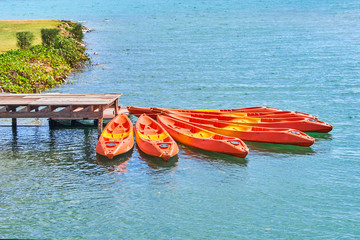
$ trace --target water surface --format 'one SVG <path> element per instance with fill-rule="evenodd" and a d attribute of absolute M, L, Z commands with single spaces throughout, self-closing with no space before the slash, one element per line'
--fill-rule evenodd
<path fill-rule="evenodd" d="M 41 123 L 27 120 L 13 133 L 10 127 L 0 126 L 0 190 L 0 238 L 98 239 L 358 239 L 360 235 L 360 194 L 359 153 L 360 57 L 360 3 L 354 0 L 296 1 L 135 1 L 78 1 L 2 0 L 0 4 L 1 19 L 31 19 L 52 18 L 77 20 L 93 30 L 84 37 L 94 64 L 70 76 L 69 80 L 74 83 L 48 91 L 64 93 L 124 93 L 119 102 L 123 105 L 192 108 L 228 108 L 258 106 L 270 106 L 288 110 L 296 110 L 316 115 L 322 120 L 334 124 L 334 130 L 328 134 L 312 134 L 317 140 L 311 148 L 247 142 L 251 153 L 244 159 L 200 151 L 180 144 L 179 157 L 167 163 L 146 156 L 135 147 L 130 153 L 112 162 L 96 156 L 97 131 L 93 128 L 50 129 L 45 121 Z M 2 126 L 10 121 L 1 121 Z"/>

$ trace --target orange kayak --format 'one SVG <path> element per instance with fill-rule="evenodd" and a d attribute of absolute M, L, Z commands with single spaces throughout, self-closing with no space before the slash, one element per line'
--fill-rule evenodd
<path fill-rule="evenodd" d="M 243 112 L 246 110 L 233 109 L 211 110 L 187 109 L 179 109 L 161 108 L 157 108 L 137 107 L 129 106 L 127 108 L 130 113 L 136 116 L 140 116 L 143 112 L 144 113 L 153 118 L 156 119 L 156 116 L 164 112 L 172 112 L 189 113 L 208 114 L 224 116 L 243 117 L 268 118 L 290 118 L 297 117 L 317 119 L 316 116 L 305 113 L 294 111 L 283 111 L 278 108 L 275 112 L 275 108 L 263 107 L 254 107 L 259 109 L 259 112 L 252 110 L 253 111 Z M 264 109 L 266 108 L 268 109 L 265 112 Z"/>
<path fill-rule="evenodd" d="M 209 109 L 205 110 L 199 109 L 193 111 L 206 112 L 220 112 L 225 111 L 244 112 L 272 112 L 283 111 L 283 110 L 275 108 L 269 107 L 248 107 L 248 108 L 228 109 Z M 144 113 L 148 115 L 150 115 L 154 114 L 154 109 L 172 110 L 187 110 L 185 109 L 177 109 L 159 108 L 155 108 L 153 109 L 145 107 L 140 107 L 128 106 L 127 109 L 130 113 L 136 116 L 139 116 Z M 155 111 L 156 114 L 156 110 Z"/>
<path fill-rule="evenodd" d="M 243 158 L 247 155 L 249 151 L 247 147 L 243 141 L 239 139 L 234 137 L 230 137 L 218 134 L 212 132 L 183 121 L 168 116 L 162 115 L 158 115 L 157 118 L 158 122 L 166 129 L 175 140 L 184 144 L 197 148 L 208 151 L 217 152 L 231 155 Z"/>
<path fill-rule="evenodd" d="M 265 112 L 240 112 L 232 111 L 231 109 L 227 110 L 226 109 L 218 111 L 207 111 L 203 110 L 185 109 L 177 109 L 155 108 L 150 108 L 153 112 L 153 114 L 157 114 L 165 112 L 180 113 L 193 113 L 210 114 L 224 116 L 245 117 L 266 118 L 280 118 L 297 117 L 310 118 L 317 119 L 317 117 L 313 115 L 308 114 L 295 111 L 287 111 Z"/>
<path fill-rule="evenodd" d="M 151 108 L 144 107 L 140 107 L 128 106 L 127 109 L 131 114 L 136 116 L 138 117 L 142 114 L 147 114 L 147 115 L 152 117 L 152 118 L 156 119 L 156 115 L 158 115 L 152 111 Z M 154 115 L 155 117 L 155 118 L 153 117 Z"/>
<path fill-rule="evenodd" d="M 283 111 L 283 110 L 271 107 L 261 106 L 256 107 L 239 108 L 233 109 L 193 109 L 197 111 L 220 112 L 272 112 Z M 170 108 L 169 110 L 171 110 Z M 180 110 L 179 108 L 178 110 Z"/>
<path fill-rule="evenodd" d="M 145 114 L 142 114 L 138 119 L 136 123 L 134 128 L 135 132 L 135 137 L 138 147 L 145 153 L 149 155 L 162 158 L 164 161 L 168 161 L 169 158 L 174 156 L 178 153 L 179 149 L 177 144 L 161 125 L 151 118 Z"/>
<path fill-rule="evenodd" d="M 225 122 L 232 124 L 239 124 L 247 126 L 253 126 L 271 128 L 291 128 L 306 132 L 329 132 L 332 130 L 333 126 L 317 119 L 309 118 L 274 118 L 251 118 L 247 117 L 219 115 L 213 114 L 191 113 L 181 113 L 179 114 L 188 117 L 192 117 Z"/>
<path fill-rule="evenodd" d="M 295 129 L 283 128 L 266 128 L 260 127 L 246 126 L 238 124 L 231 124 L 226 122 L 216 121 L 205 119 L 182 116 L 174 114 L 167 113 L 166 115 L 192 124 L 194 125 L 223 135 L 235 137 L 239 138 L 245 141 L 264 142 L 271 143 L 284 144 L 288 144 L 302 146 L 310 146 L 314 143 L 315 139 L 300 131 Z"/>
<path fill-rule="evenodd" d="M 133 125 L 129 118 L 125 114 L 120 114 L 115 117 L 107 124 L 102 133 L 98 141 L 96 148 L 96 152 L 101 155 L 108 157 L 111 160 L 116 156 L 127 152 L 133 148 L 134 142 L 133 129 Z"/>

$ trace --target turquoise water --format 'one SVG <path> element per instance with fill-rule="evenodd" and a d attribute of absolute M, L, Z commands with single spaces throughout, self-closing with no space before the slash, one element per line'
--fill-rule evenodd
<path fill-rule="evenodd" d="M 93 30 L 84 37 L 94 65 L 72 74 L 69 80 L 74 83 L 48 92 L 77 93 L 124 93 L 119 102 L 123 105 L 192 108 L 229 108 L 255 106 L 270 106 L 288 110 L 296 110 L 316 115 L 322 120 L 334 124 L 334 130 L 328 134 L 312 134 L 317 140 L 311 148 L 280 145 L 248 143 L 251 153 L 244 159 L 200 151 L 180 144 L 179 157 L 167 163 L 143 155 L 136 147 L 129 154 L 112 162 L 96 156 L 97 130 L 92 128 L 49 129 L 47 124 L 33 126 L 33 122 L 20 126 L 14 134 L 9 127 L 0 127 L 0 204 L 0 238 L 83 239 L 360 239 L 360 153 L 360 111 L 360 2 L 355 0 L 255 1 L 163 1 L 78 1 L 2 0 L 0 4 L 0 19 L 36 19 L 47 18 L 70 19 L 81 22 Z"/>

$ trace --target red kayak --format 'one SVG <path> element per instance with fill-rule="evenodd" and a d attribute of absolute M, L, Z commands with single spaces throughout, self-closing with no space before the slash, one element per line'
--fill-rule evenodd
<path fill-rule="evenodd" d="M 141 114 L 145 114 L 152 117 L 152 118 L 156 119 L 156 115 L 158 115 L 152 111 L 151 108 L 144 107 L 140 107 L 128 106 L 127 108 L 129 112 L 130 113 L 135 116 L 139 117 Z M 155 117 L 155 118 L 153 117 L 154 115 Z"/>
<path fill-rule="evenodd" d="M 178 115 L 182 115 L 187 117 L 191 117 L 211 120 L 218 121 L 226 122 L 232 124 L 238 124 L 246 126 L 251 126 L 271 128 L 291 128 L 306 132 L 329 132 L 332 130 L 333 126 L 329 124 L 319 120 L 311 118 L 298 118 L 300 117 L 294 118 L 255 118 L 232 116 L 224 116 L 213 114 L 191 113 L 181 113 Z"/>
<path fill-rule="evenodd" d="M 294 111 L 283 111 L 278 108 L 276 112 L 273 108 L 263 107 L 268 109 L 267 111 L 263 112 L 259 112 L 253 111 L 245 112 L 241 110 L 237 112 L 237 109 L 210 110 L 181 109 L 157 108 L 136 107 L 130 106 L 127 108 L 130 113 L 136 116 L 140 116 L 143 112 L 144 113 L 153 118 L 156 119 L 156 116 L 164 112 L 168 112 L 177 113 L 175 112 L 184 113 L 189 113 L 208 114 L 224 116 L 245 117 L 268 118 L 284 118 L 295 117 L 310 118 L 317 119 L 317 117 L 313 115 L 308 114 Z M 256 107 L 261 109 L 262 107 Z M 268 110 L 272 108 L 272 111 Z"/>
<path fill-rule="evenodd" d="M 300 131 L 295 129 L 283 128 L 267 128 L 247 126 L 236 124 L 232 124 L 224 122 L 210 120 L 198 118 L 187 117 L 169 113 L 166 113 L 166 115 L 171 117 L 194 125 L 207 130 L 220 134 L 239 138 L 245 141 L 264 142 L 271 143 L 284 144 L 288 144 L 302 146 L 310 146 L 314 143 L 315 139 Z"/>
<path fill-rule="evenodd" d="M 137 145 L 143 152 L 149 155 L 162 158 L 164 161 L 168 161 L 169 158 L 175 156 L 179 151 L 177 143 L 173 140 L 169 133 L 158 123 L 154 120 L 145 114 L 142 114 L 138 119 L 136 123 L 134 128 Z"/>
<path fill-rule="evenodd" d="M 158 114 L 161 113 L 165 112 L 178 113 L 192 113 L 209 114 L 223 116 L 245 117 L 266 118 L 280 118 L 297 117 L 310 118 L 317 119 L 317 117 L 313 115 L 308 114 L 295 111 L 287 111 L 265 112 L 238 112 L 230 110 L 214 111 L 205 111 L 189 109 L 175 109 L 153 108 L 149 108 L 154 111 L 153 112 Z"/>
<path fill-rule="evenodd" d="M 283 111 L 283 110 L 275 108 L 269 107 L 250 107 L 246 108 L 228 109 L 222 109 L 210 110 L 212 109 L 206 110 L 202 110 L 198 109 L 193 111 L 197 111 L 204 112 L 202 111 L 217 112 L 227 111 L 242 112 L 274 112 Z M 150 115 L 154 114 L 154 111 L 150 108 L 144 107 L 140 107 L 128 106 L 127 108 L 130 113 L 136 116 L 139 116 L 144 113 L 148 115 Z M 157 109 L 172 110 L 187 110 L 185 109 L 175 109 L 163 108 L 159 108 Z"/>
<path fill-rule="evenodd" d="M 98 141 L 96 148 L 96 152 L 101 155 L 108 157 L 111 160 L 116 156 L 127 152 L 133 148 L 134 142 L 133 129 L 133 125 L 128 117 L 124 114 L 120 114 L 115 117 L 107 124 L 102 133 Z"/>
<path fill-rule="evenodd" d="M 214 112 L 272 112 L 283 111 L 283 110 L 271 107 L 261 106 L 256 107 L 239 108 L 233 109 L 192 109 L 197 111 Z M 182 109 L 177 109 L 180 110 Z M 170 108 L 169 110 L 171 110 Z"/>
<path fill-rule="evenodd" d="M 158 122 L 166 129 L 175 140 L 184 144 L 197 148 L 208 151 L 217 152 L 231 155 L 243 158 L 247 155 L 249 151 L 247 147 L 243 141 L 239 139 L 234 137 L 230 137 L 218 134 L 215 133 L 196 126 L 192 124 L 164 115 L 158 115 L 157 118 Z"/>

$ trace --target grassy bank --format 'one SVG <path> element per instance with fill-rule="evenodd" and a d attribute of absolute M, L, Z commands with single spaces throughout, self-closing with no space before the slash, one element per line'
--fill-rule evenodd
<path fill-rule="evenodd" d="M 85 48 L 74 31 L 77 27 L 82 35 L 81 26 L 75 23 L 55 20 L 37 20 L 15 21 L 6 21 L 2 20 L 0 23 L 0 38 L 1 46 L 0 51 L 4 52 L 0 57 L 0 92 L 29 93 L 35 88 L 41 91 L 61 85 L 72 70 L 81 66 L 90 59 L 85 53 Z M 16 44 L 16 32 L 26 32 L 24 31 L 33 32 L 35 39 L 33 46 L 27 50 L 18 50 Z M 54 41 L 49 44 L 42 44 L 40 29 L 59 29 L 60 34 L 57 35 Z"/>
<path fill-rule="evenodd" d="M 16 36 L 16 32 L 23 32 L 28 31 L 33 33 L 35 38 L 34 41 L 34 45 L 41 44 L 41 35 L 40 33 L 41 29 L 46 29 L 57 28 L 62 22 L 58 20 L 54 20 L 50 19 L 51 20 L 0 20 L 0 54 L 8 51 L 13 49 L 17 49 L 16 42 L 17 41 Z"/>

